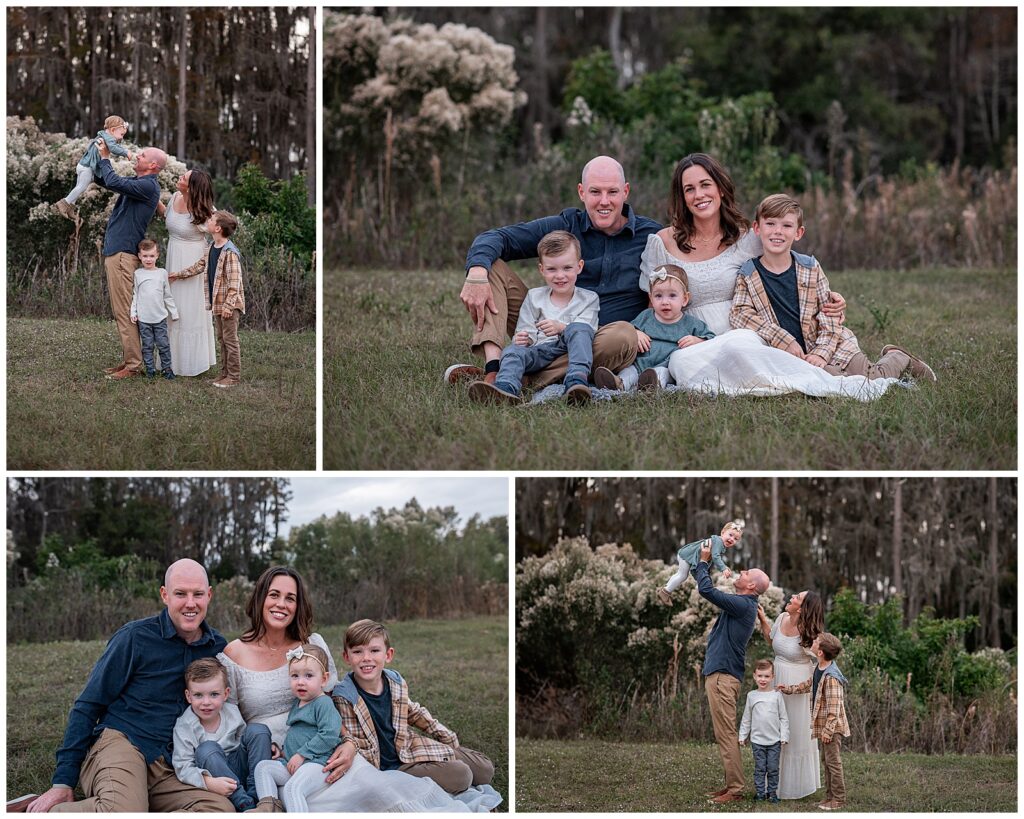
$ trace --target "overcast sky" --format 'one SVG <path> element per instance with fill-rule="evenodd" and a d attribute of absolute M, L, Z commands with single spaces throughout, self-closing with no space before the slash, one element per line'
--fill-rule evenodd
<path fill-rule="evenodd" d="M 462 525 L 475 513 L 485 518 L 509 514 L 509 481 L 505 478 L 422 477 L 402 478 L 345 478 L 319 477 L 315 478 L 293 478 L 290 482 L 293 497 L 288 509 L 289 515 L 281 535 L 286 536 L 291 527 L 307 523 L 325 514 L 332 515 L 340 510 L 355 517 L 368 515 L 378 507 L 388 508 L 404 506 L 407 501 L 415 497 L 422 507 L 455 506 Z"/>

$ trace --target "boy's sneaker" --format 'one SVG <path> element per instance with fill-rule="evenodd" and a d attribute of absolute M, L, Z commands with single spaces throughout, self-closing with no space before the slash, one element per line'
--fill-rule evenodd
<path fill-rule="evenodd" d="M 621 379 L 612 371 L 608 368 L 604 367 L 597 367 L 594 371 L 593 378 L 596 386 L 603 389 L 616 390 L 622 391 L 624 387 Z"/>
<path fill-rule="evenodd" d="M 765 801 L 766 799 L 767 798 L 763 795 L 759 794 L 755 794 L 754 799 L 755 803 L 757 801 Z"/>
<path fill-rule="evenodd" d="M 151 379 L 155 377 L 156 373 L 155 369 L 147 369 L 145 375 L 147 379 Z"/>
<path fill-rule="evenodd" d="M 672 605 L 672 600 L 671 593 L 667 589 L 663 587 L 659 587 L 657 591 L 657 595 L 660 601 L 665 605 Z"/>
<path fill-rule="evenodd" d="M 778 796 L 777 795 L 773 795 L 769 797 L 768 796 L 768 801 L 773 804 L 778 804 L 780 801 Z"/>
<path fill-rule="evenodd" d="M 26 812 L 31 804 L 35 802 L 40 796 L 36 794 L 30 794 L 7 801 L 7 805 L 6 812 Z"/>
<path fill-rule="evenodd" d="M 581 380 L 565 381 L 565 391 L 564 396 L 566 401 L 571 405 L 584 405 L 590 403 L 592 397 L 589 386 Z"/>
<path fill-rule="evenodd" d="M 912 354 L 904 348 L 896 345 L 886 345 L 882 348 L 881 355 L 884 356 L 891 351 L 900 351 L 907 355 L 911 359 L 909 367 L 911 376 L 930 380 L 936 383 L 937 377 L 933 370 L 923 361 Z"/>
<path fill-rule="evenodd" d="M 443 382 L 453 386 L 462 381 L 475 381 L 484 378 L 484 370 L 477 366 L 469 364 L 455 364 L 448 367 L 445 371 L 443 377 Z"/>
<path fill-rule="evenodd" d="M 661 386 L 657 371 L 652 368 L 646 368 L 639 376 L 637 384 L 637 390 L 643 392 L 655 392 L 659 390 Z"/>
<path fill-rule="evenodd" d="M 481 403 L 502 404 L 523 404 L 523 398 L 515 392 L 511 385 L 500 383 L 489 383 L 485 380 L 472 383 L 467 391 L 471 400 Z"/>
<path fill-rule="evenodd" d="M 833 800 L 830 800 L 825 802 L 818 805 L 818 808 L 824 810 L 829 811 L 838 809 L 844 806 L 843 805 Z"/>
<path fill-rule="evenodd" d="M 174 380 L 176 377 L 173 371 L 169 369 L 163 371 L 163 377 L 168 380 Z"/>
<path fill-rule="evenodd" d="M 214 386 L 220 388 L 228 388 L 237 386 L 239 382 L 237 379 L 227 378 L 216 380 L 213 383 Z"/>
<path fill-rule="evenodd" d="M 62 216 L 74 222 L 77 222 L 79 217 L 76 208 L 64 199 L 59 199 L 53 206 L 55 211 Z"/>

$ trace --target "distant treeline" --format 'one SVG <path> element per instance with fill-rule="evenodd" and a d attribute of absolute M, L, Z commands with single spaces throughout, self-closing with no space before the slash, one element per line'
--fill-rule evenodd
<path fill-rule="evenodd" d="M 286 539 L 280 533 L 292 495 L 288 479 L 262 478 L 108 479 L 19 478 L 8 481 L 7 612 L 8 640 L 96 639 L 106 636 L 127 620 L 154 612 L 160 605 L 157 593 L 167 564 L 181 557 L 192 557 L 207 566 L 216 591 L 210 620 L 223 631 L 239 631 L 245 623 L 244 607 L 256 577 L 269 565 L 292 565 L 307 579 L 319 624 L 338 624 L 362 617 L 397 619 L 462 616 L 507 611 L 507 517 L 461 521 L 452 507 L 424 509 L 414 500 L 358 519 L 341 512 L 291 529 Z"/>
<path fill-rule="evenodd" d="M 674 562 L 679 544 L 718 533 L 727 519 L 745 519 L 745 533 L 728 560 L 734 566 L 760 566 L 789 593 L 812 587 L 830 601 L 841 588 L 848 587 L 867 603 L 881 603 L 896 593 L 902 595 L 908 623 L 929 605 L 939 616 L 962 619 L 973 614 L 980 620 L 967 637 L 967 645 L 1012 648 L 1017 642 L 1017 486 L 1014 480 L 990 478 L 723 478 L 696 478 L 528 478 L 516 481 L 516 559 L 547 553 L 561 537 L 585 536 L 593 544 L 630 543 L 640 556 Z"/>

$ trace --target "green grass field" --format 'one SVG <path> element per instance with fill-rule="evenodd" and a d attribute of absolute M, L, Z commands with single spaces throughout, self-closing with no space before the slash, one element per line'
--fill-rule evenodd
<path fill-rule="evenodd" d="M 116 470 L 273 469 L 313 470 L 316 465 L 315 333 L 240 332 L 243 384 L 226 391 L 211 386 L 219 367 L 197 377 L 174 380 L 134 378 L 122 383 L 106 380 L 101 369 L 115 363 L 121 351 L 113 321 L 93 319 L 65 320 L 8 318 L 7 335 L 7 465 L 9 469 Z"/>
<path fill-rule="evenodd" d="M 831 274 L 831 284 L 849 301 L 848 320 L 869 356 L 877 356 L 885 343 L 901 343 L 931 363 L 940 380 L 913 390 L 894 389 L 874 403 L 793 395 L 769 398 L 711 398 L 679 394 L 596 403 L 582 409 L 555 404 L 521 407 L 485 407 L 469 402 L 465 385 L 455 388 L 442 384 L 441 375 L 448 364 L 472 360 L 468 350 L 469 318 L 458 299 L 461 271 L 332 270 L 324 274 L 324 464 L 326 469 L 727 469 L 914 470 L 1015 468 L 1017 443 L 1017 300 L 1015 271 L 918 270 L 905 272 L 865 271 Z M 535 284 L 536 271 L 526 274 L 528 283 Z"/>
<path fill-rule="evenodd" d="M 499 810 L 508 810 L 509 745 L 508 620 L 504 615 L 455 621 L 430 620 L 389 623 L 389 628 L 396 651 L 393 666 L 409 681 L 410 696 L 459 735 L 461 743 L 488 754 L 497 767 L 493 785 L 505 799 Z M 103 650 L 103 641 L 11 645 L 7 646 L 7 797 L 48 789 L 54 765 L 54 753 L 63 736 L 69 709 L 84 685 L 90 669 Z M 344 626 L 331 626 L 320 630 L 339 664 Z"/>
<path fill-rule="evenodd" d="M 649 744 L 604 742 L 593 740 L 553 741 L 516 738 L 516 810 L 526 812 L 734 812 L 783 813 L 808 811 L 820 814 L 815 804 L 824 798 L 824 786 L 816 795 L 772 805 L 753 802 L 753 763 L 750 749 L 742 751 L 750 799 L 721 806 L 710 805 L 704 793 L 722 788 L 723 776 L 717 749 L 712 743 Z M 843 751 L 842 757 L 848 794 L 847 809 L 852 812 L 990 812 L 1017 811 L 1017 764 L 1015 756 L 930 756 L 918 754 L 870 754 Z"/>

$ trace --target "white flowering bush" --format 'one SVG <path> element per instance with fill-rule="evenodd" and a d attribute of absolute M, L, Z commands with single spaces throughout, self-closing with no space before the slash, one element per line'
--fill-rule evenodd
<path fill-rule="evenodd" d="M 561 688 L 583 686 L 592 696 L 632 688 L 649 691 L 670 673 L 694 677 L 703 661 L 707 636 L 720 610 L 700 596 L 694 581 L 689 579 L 675 595 L 675 604 L 669 608 L 658 603 L 657 589 L 665 584 L 676 568 L 661 561 L 640 559 L 629 545 L 606 544 L 593 549 L 585 539 L 562 540 L 545 556 L 524 559 L 518 568 L 516 584 L 517 626 L 516 632 L 517 668 L 525 688 L 538 688 L 546 682 Z M 782 609 L 783 591 L 772 585 L 759 600 L 772 620 Z M 713 574 L 718 589 L 733 592 L 733 579 Z M 766 653 L 767 645 L 757 636 L 747 654 Z"/>
<path fill-rule="evenodd" d="M 516 109 L 525 103 L 526 95 L 515 87 L 519 81 L 513 67 L 515 55 L 512 47 L 499 44 L 481 30 L 450 22 L 439 27 L 402 19 L 386 22 L 374 16 L 326 12 L 324 33 L 326 138 L 346 156 L 367 162 L 371 168 L 376 158 L 385 155 L 387 162 L 397 168 L 425 168 L 432 156 L 441 156 L 454 146 L 464 149 L 471 137 L 475 149 L 478 139 L 509 125 Z"/>

